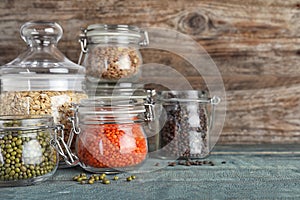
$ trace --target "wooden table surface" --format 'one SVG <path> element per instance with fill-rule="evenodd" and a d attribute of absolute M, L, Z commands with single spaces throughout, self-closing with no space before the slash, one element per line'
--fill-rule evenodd
<path fill-rule="evenodd" d="M 73 176 L 83 172 L 79 167 L 58 170 L 52 179 L 36 185 L 21 187 L 8 187 L 0 188 L 0 200 L 17 199 L 82 199 L 163 199 L 300 199 L 300 147 L 297 145 L 247 145 L 223 146 L 215 146 L 212 153 L 206 160 L 211 161 L 216 165 L 188 166 L 181 165 L 171 166 L 164 166 L 169 160 L 163 160 L 150 158 L 147 167 L 149 171 L 141 173 L 136 173 L 136 179 L 130 182 L 125 181 L 126 176 L 132 175 L 132 173 L 120 173 L 118 181 L 111 181 L 111 184 L 107 185 L 97 182 L 92 185 L 87 184 L 83 185 L 71 180 Z M 113 178 L 113 175 L 108 175 L 109 180 Z M 156 163 L 161 163 L 157 167 Z"/>

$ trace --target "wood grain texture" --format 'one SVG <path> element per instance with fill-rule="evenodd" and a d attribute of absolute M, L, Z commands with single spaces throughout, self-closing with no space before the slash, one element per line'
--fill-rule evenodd
<path fill-rule="evenodd" d="M 300 2 L 295 0 L 255 0 L 251 1 L 229 0 L 224 1 L 212 0 L 171 0 L 163 1 L 151 0 L 129 1 L 121 0 L 101 0 L 97 1 L 87 0 L 66 0 L 62 1 L 50 0 L 1 0 L 0 5 L 0 65 L 10 61 L 26 48 L 19 36 L 19 28 L 25 22 L 31 20 L 51 20 L 56 21 L 64 27 L 64 35 L 59 44 L 59 48 L 72 60 L 76 62 L 81 50 L 77 41 L 81 27 L 95 23 L 122 24 L 133 24 L 142 27 L 162 27 L 171 28 L 191 36 L 208 51 L 221 72 L 227 92 L 227 116 L 220 142 L 225 143 L 300 143 L 300 22 Z M 179 57 L 167 53 L 142 51 L 145 63 L 150 62 L 157 62 L 172 66 L 186 77 L 196 89 L 203 88 L 201 77 L 195 75 L 189 64 Z M 158 76 L 157 79 L 167 79 L 168 77 Z"/>

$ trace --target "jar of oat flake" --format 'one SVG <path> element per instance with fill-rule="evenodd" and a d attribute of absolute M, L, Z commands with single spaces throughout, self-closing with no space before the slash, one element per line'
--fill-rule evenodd
<path fill-rule="evenodd" d="M 68 141 L 68 133 L 70 133 L 71 127 L 68 117 L 73 115 L 71 109 L 71 103 L 76 103 L 87 96 L 83 93 L 82 84 L 84 77 L 85 71 L 84 67 L 78 65 L 70 61 L 61 53 L 57 47 L 58 42 L 62 36 L 63 32 L 62 27 L 58 24 L 54 22 L 35 21 L 25 23 L 21 28 L 20 32 L 22 39 L 26 42 L 28 47 L 26 51 L 21 54 L 14 60 L 0 68 L 1 91 L 0 102 L 0 115 L 52 115 L 55 124 L 63 124 L 65 128 L 65 140 Z"/>
<path fill-rule="evenodd" d="M 128 82 L 132 82 L 137 78 L 141 72 L 142 57 L 139 51 L 140 47 L 149 45 L 149 41 L 147 32 L 135 26 L 125 25 L 116 25 L 94 24 L 82 29 L 82 33 L 80 39 L 82 52 L 78 62 L 83 64 L 82 65 L 86 67 L 86 73 L 87 81 L 91 83 L 113 83 L 119 81 Z"/>

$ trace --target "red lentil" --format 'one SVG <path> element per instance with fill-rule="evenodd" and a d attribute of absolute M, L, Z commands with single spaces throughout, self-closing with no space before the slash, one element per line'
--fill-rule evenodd
<path fill-rule="evenodd" d="M 142 128 L 140 124 L 110 124 L 100 125 L 89 125 L 83 128 L 83 132 L 79 136 L 77 146 L 77 150 L 79 158 L 85 165 L 96 168 L 110 168 L 127 167 L 136 165 L 142 162 L 146 158 L 147 150 L 147 144 L 145 136 Z"/>

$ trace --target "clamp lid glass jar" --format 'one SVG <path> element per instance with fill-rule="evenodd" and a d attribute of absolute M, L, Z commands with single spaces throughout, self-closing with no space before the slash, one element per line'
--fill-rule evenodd
<path fill-rule="evenodd" d="M 210 139 L 213 134 L 211 131 L 214 121 L 215 106 L 220 102 L 220 98 L 217 97 L 209 98 L 207 93 L 204 91 L 188 90 L 186 91 L 162 91 L 158 93 L 157 105 L 160 109 L 160 120 L 159 118 L 160 127 L 158 143 L 158 148 L 154 155 L 163 158 L 175 159 L 180 158 L 190 159 L 197 158 L 203 158 L 207 156 L 211 149 L 211 144 Z"/>
<path fill-rule="evenodd" d="M 120 80 L 130 82 L 139 76 L 140 72 L 140 66 L 142 63 L 142 58 L 139 51 L 139 47 L 148 45 L 149 41 L 147 32 L 135 26 L 123 25 L 116 25 L 94 24 L 89 26 L 85 29 L 83 29 L 80 40 L 81 44 L 81 55 L 78 62 L 81 63 L 82 55 L 85 55 L 82 65 L 86 67 L 86 75 L 88 80 L 92 82 L 115 82 Z"/>
<path fill-rule="evenodd" d="M 85 68 L 72 62 L 63 55 L 57 48 L 57 43 L 62 36 L 63 31 L 60 25 L 54 22 L 36 21 L 25 23 L 20 30 L 21 37 L 26 42 L 28 47 L 26 51 L 21 54 L 14 60 L 0 68 L 1 89 L 0 104 L 0 115 L 53 115 L 55 123 L 63 124 L 68 131 L 71 126 L 67 119 L 72 113 L 69 108 L 71 107 L 71 103 L 78 103 L 80 99 L 87 97 L 83 92 L 82 81 L 84 80 Z"/>
<path fill-rule="evenodd" d="M 77 109 L 76 116 L 74 116 L 74 132 L 78 133 L 76 144 L 76 152 L 83 169 L 96 173 L 101 172 L 117 172 L 137 169 L 138 166 L 146 159 L 147 153 L 147 140 L 144 131 L 145 122 L 149 120 L 144 100 L 125 97 L 116 97 L 98 97 L 82 100 Z"/>
<path fill-rule="evenodd" d="M 58 155 L 52 143 L 55 135 L 54 131 L 56 128 L 54 125 L 52 116 L 0 116 L 0 186 L 18 186 L 34 184 L 45 180 L 51 177 L 56 171 L 58 163 Z"/>

